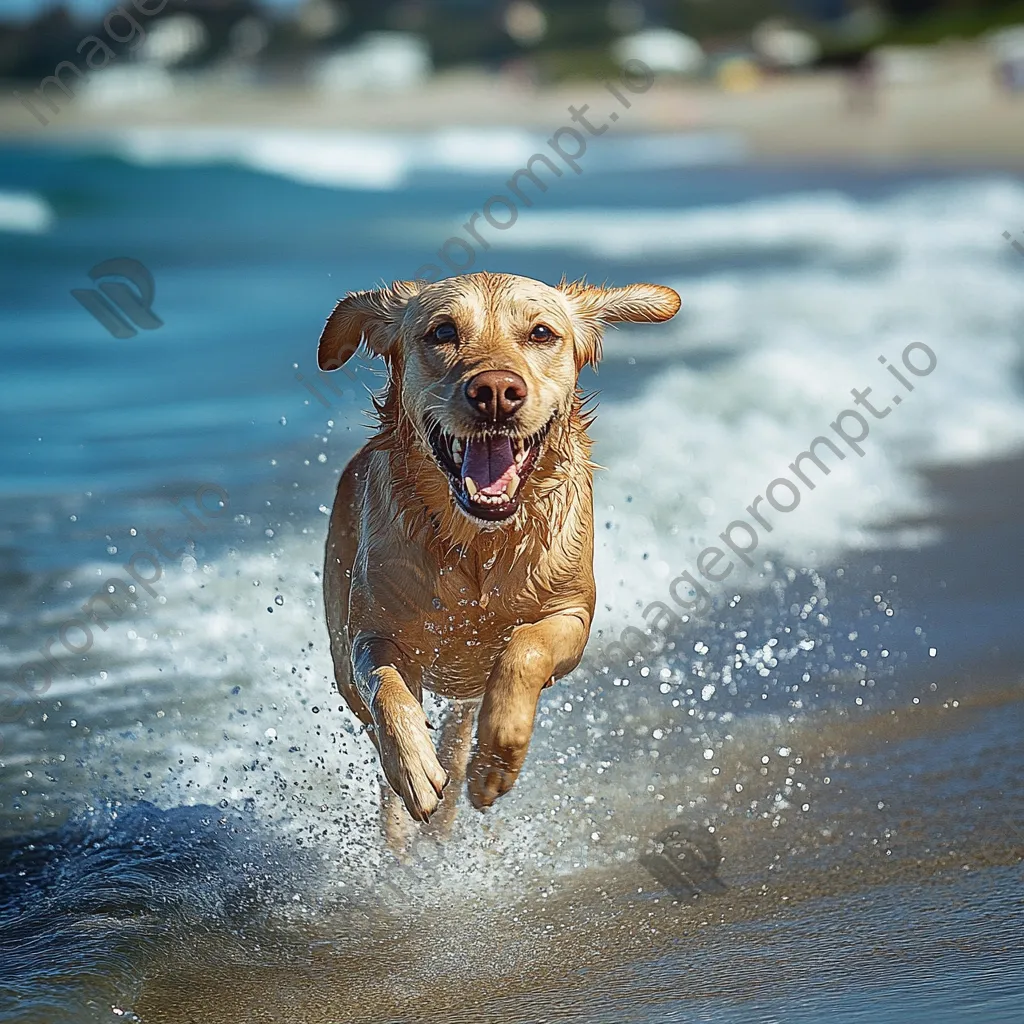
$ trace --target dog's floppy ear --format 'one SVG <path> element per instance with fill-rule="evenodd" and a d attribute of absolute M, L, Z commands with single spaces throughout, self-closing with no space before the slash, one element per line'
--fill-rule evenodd
<path fill-rule="evenodd" d="M 602 348 L 602 331 L 605 324 L 615 322 L 661 322 L 672 318 L 681 307 L 681 299 L 673 289 L 656 284 L 640 283 L 620 287 L 606 288 L 589 285 L 583 282 L 561 283 L 560 288 L 568 297 L 571 305 L 582 319 L 582 330 L 577 330 L 577 362 L 580 367 L 588 363 L 595 365 L 600 361 Z"/>
<path fill-rule="evenodd" d="M 337 370 L 354 354 L 363 340 L 369 352 L 386 357 L 390 353 L 397 334 L 397 327 L 408 301 L 422 288 L 422 282 L 410 281 L 396 281 L 389 288 L 352 292 L 338 302 L 325 325 L 319 340 L 317 359 L 320 370 Z"/>

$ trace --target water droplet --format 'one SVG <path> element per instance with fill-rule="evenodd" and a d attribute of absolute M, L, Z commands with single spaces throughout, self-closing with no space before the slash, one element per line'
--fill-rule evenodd
<path fill-rule="evenodd" d="M 285 600 L 282 595 L 276 595 L 273 602 L 279 606 L 283 606 Z"/>

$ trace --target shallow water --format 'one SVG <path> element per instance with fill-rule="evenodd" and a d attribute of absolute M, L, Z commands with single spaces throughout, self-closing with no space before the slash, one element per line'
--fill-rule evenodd
<path fill-rule="evenodd" d="M 1024 762 L 1022 520 L 1024 264 L 1000 234 L 1024 221 L 1024 182 L 1011 176 L 693 165 L 709 154 L 622 141 L 524 215 L 477 266 L 538 276 L 667 282 L 683 294 L 685 312 L 670 325 L 609 335 L 596 428 L 599 618 L 582 667 L 546 694 L 527 768 L 515 790 L 483 817 L 464 806 L 448 844 L 421 843 L 415 863 L 399 866 L 383 851 L 376 827 L 377 774 L 371 746 L 332 690 L 317 578 L 328 508 L 339 471 L 365 435 L 366 392 L 342 376 L 324 406 L 294 376 L 313 378 L 314 341 L 332 302 L 344 291 L 411 274 L 518 165 L 523 141 L 478 140 L 476 165 L 423 157 L 438 141 L 388 142 L 386 175 L 338 178 L 332 148 L 294 138 L 286 160 L 279 144 L 220 147 L 161 134 L 66 149 L 7 147 L 0 162 L 0 211 L 4 364 L 0 459 L 0 665 L 15 687 L 1 690 L 0 831 L 6 837 L 0 886 L 0 1019 L 32 1021 L 483 1020 L 1020 1020 Z M 754 565 L 713 590 L 714 609 L 681 623 L 646 660 L 604 653 L 696 558 L 850 401 L 850 388 L 897 388 L 878 362 L 918 342 L 935 352 L 936 368 L 841 462 L 761 539 Z M 162 328 L 119 342 L 68 296 L 97 261 L 127 254 L 152 270 Z M 718 843 L 725 892 L 675 898 L 637 862 L 653 836 L 677 823 Z M 85 644 L 69 623 L 105 579 L 125 579 L 131 559 L 151 586 L 78 657 L 59 643 Z M 346 138 L 337 151 L 372 158 L 381 138 Z"/>

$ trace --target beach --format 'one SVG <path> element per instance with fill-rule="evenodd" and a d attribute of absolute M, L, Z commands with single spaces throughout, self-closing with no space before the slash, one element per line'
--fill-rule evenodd
<path fill-rule="evenodd" d="M 298 1021 L 714 1022 L 1018 1022 L 1024 997 L 1024 674 L 1024 459 L 1024 260 L 1003 235 L 1024 239 L 1023 106 L 996 93 L 975 51 L 951 59 L 947 77 L 881 89 L 876 113 L 849 111 L 846 79 L 830 73 L 768 82 L 754 95 L 657 84 L 626 107 L 597 82 L 528 91 L 477 77 L 439 79 L 420 92 L 351 101 L 211 84 L 156 103 L 70 106 L 44 128 L 9 100 L 0 114 L 0 302 L 4 311 L 0 467 L 0 1020 L 29 1024 L 121 1020 L 182 1024 Z M 620 283 L 655 280 L 679 291 L 684 309 L 670 324 L 608 331 L 603 364 L 580 383 L 600 395 L 594 428 L 597 615 L 584 662 L 543 696 L 533 746 L 517 787 L 483 815 L 461 798 L 453 836 L 441 845 L 426 837 L 404 863 L 385 849 L 376 817 L 380 780 L 372 745 L 335 691 L 320 593 L 324 535 L 338 474 L 365 439 L 381 366 L 361 359 L 350 376 L 318 374 L 314 350 L 325 316 L 344 292 L 416 275 L 534 153 L 561 160 L 549 141 L 576 104 L 622 115 L 520 203 L 515 223 L 475 246 L 473 269 Z M 799 502 L 773 516 L 756 552 L 683 619 L 670 585 L 784 476 L 799 486 Z M 130 257 L 152 274 L 154 323 L 117 338 L 71 292 L 92 287 L 90 267 Z M 647 631 L 656 602 L 680 613 L 641 656 L 621 648 L 624 629 Z M 833 426 L 868 388 L 876 407 L 856 448 Z M 686 837 L 677 888 L 649 865 L 671 829 Z M 806 480 L 791 465 L 826 432 L 840 451 Z"/>
<path fill-rule="evenodd" d="M 913 79 L 877 83 L 869 109 L 859 109 L 849 72 L 827 71 L 765 78 L 756 90 L 731 94 L 711 83 L 674 84 L 663 79 L 637 97 L 614 130 L 628 134 L 696 132 L 723 132 L 737 135 L 754 159 L 847 162 L 1018 166 L 1024 157 L 1024 103 L 998 90 L 990 58 L 979 47 L 950 43 Z M 34 103 L 46 125 L 7 90 L 0 100 L 0 134 L 41 140 L 66 133 L 73 135 L 137 128 L 287 128 L 302 131 L 375 130 L 418 133 L 451 126 L 524 128 L 544 134 L 571 122 L 568 108 L 592 104 L 594 121 L 619 104 L 607 87 L 587 79 L 537 87 L 512 77 L 469 71 L 444 73 L 412 91 L 332 93 L 293 85 L 271 86 L 228 73 L 182 80 L 174 93 L 130 99 L 132 85 L 71 101 L 52 89 L 59 111 Z"/>

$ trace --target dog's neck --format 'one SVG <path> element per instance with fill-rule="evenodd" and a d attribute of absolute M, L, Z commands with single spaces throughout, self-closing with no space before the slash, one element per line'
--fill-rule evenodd
<path fill-rule="evenodd" d="M 394 385 L 374 403 L 379 427 L 369 446 L 390 460 L 393 513 L 410 538 L 435 554 L 442 565 L 453 557 L 470 560 L 488 568 L 511 561 L 531 563 L 551 544 L 553 536 L 565 529 L 573 529 L 582 507 L 592 504 L 593 463 L 589 460 L 592 442 L 586 430 L 594 417 L 585 407 L 585 399 L 577 392 L 568 415 L 557 417 L 548 434 L 536 468 L 524 487 L 521 506 L 508 520 L 494 524 L 472 519 L 458 507 L 446 476 L 428 449 L 427 443 L 403 409 Z"/>

